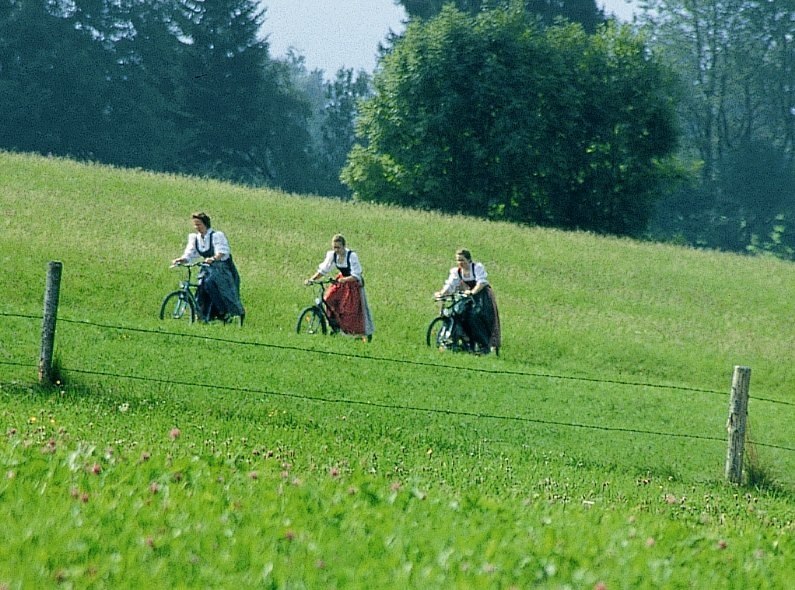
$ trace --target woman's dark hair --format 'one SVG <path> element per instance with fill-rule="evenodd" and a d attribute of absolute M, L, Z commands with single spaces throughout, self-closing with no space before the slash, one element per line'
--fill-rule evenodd
<path fill-rule="evenodd" d="M 192 214 L 191 218 L 200 220 L 207 228 L 211 228 L 211 222 L 210 218 L 206 213 L 202 212 L 197 212 Z"/>
<path fill-rule="evenodd" d="M 332 239 L 332 243 L 340 243 L 344 248 L 346 245 L 346 241 L 343 235 L 339 234 L 335 234 Z"/>
<path fill-rule="evenodd" d="M 456 251 L 456 256 L 462 256 L 470 262 L 472 261 L 472 257 L 470 251 L 467 249 L 460 249 Z"/>

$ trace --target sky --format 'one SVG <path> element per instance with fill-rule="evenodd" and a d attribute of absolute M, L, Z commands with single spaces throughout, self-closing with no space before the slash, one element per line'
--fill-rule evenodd
<path fill-rule="evenodd" d="M 260 0 L 266 11 L 263 30 L 270 44 L 270 53 L 273 58 L 283 58 L 291 46 L 304 56 L 308 70 L 323 69 L 327 78 L 333 78 L 337 70 L 342 67 L 372 72 L 375 66 L 378 44 L 385 39 L 390 29 L 396 32 L 402 32 L 405 13 L 402 6 L 396 6 L 393 0 Z M 604 8 L 605 12 L 624 20 L 631 18 L 633 8 L 630 0 L 596 0 L 598 5 Z"/>

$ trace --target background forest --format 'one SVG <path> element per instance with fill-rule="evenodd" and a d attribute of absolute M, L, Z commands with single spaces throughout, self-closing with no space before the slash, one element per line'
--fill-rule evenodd
<path fill-rule="evenodd" d="M 379 67 L 373 75 L 341 69 L 329 78 L 323 71 L 308 71 L 300 54 L 274 60 L 260 31 L 268 6 L 251 0 L 0 0 L 0 149 L 51 154 L 118 165 L 208 177 L 302 193 L 394 203 L 532 224 L 625 235 L 792 259 L 795 252 L 795 51 L 793 3 L 758 0 L 643 0 L 635 23 L 621 27 L 607 21 L 593 0 L 459 0 L 451 3 L 402 0 L 410 21 L 404 33 L 384 39 Z"/>

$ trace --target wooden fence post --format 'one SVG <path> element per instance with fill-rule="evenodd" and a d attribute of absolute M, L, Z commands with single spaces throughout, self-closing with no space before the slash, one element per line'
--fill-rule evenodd
<path fill-rule="evenodd" d="M 50 261 L 48 267 L 47 280 L 44 301 L 44 312 L 42 328 L 41 349 L 38 369 L 40 385 L 52 385 L 52 364 L 56 323 L 62 270 L 62 263 L 57 261 Z"/>
<path fill-rule="evenodd" d="M 743 458 L 749 395 L 749 389 L 751 368 L 742 366 L 735 366 L 733 375 L 730 398 L 729 415 L 727 423 L 728 437 L 728 447 L 725 468 L 726 478 L 732 483 L 737 484 L 742 483 Z"/>

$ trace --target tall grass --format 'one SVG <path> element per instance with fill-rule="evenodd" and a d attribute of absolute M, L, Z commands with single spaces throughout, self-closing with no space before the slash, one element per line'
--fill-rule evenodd
<path fill-rule="evenodd" d="M 793 265 L 784 262 L 370 205 L 357 204 L 20 155 L 0 154 L 0 249 L 3 266 L 0 299 L 0 411 L 8 428 L 0 456 L 7 475 L 0 485 L 0 511 L 7 525 L 0 551 L 0 583 L 10 587 L 89 586 L 229 587 L 577 587 L 787 587 L 793 579 L 793 382 Z M 156 319 L 160 299 L 179 279 L 167 265 L 183 248 L 191 211 L 204 209 L 228 236 L 243 279 L 246 326 L 173 326 Z M 500 357 L 478 358 L 430 350 L 423 343 L 425 327 L 436 311 L 430 295 L 439 287 L 460 245 L 486 264 L 500 306 L 505 340 Z M 376 324 L 375 340 L 368 344 L 341 337 L 309 338 L 294 334 L 295 317 L 312 296 L 301 280 L 311 274 L 337 231 L 360 253 Z M 752 366 L 750 418 L 755 445 L 749 486 L 736 488 L 722 482 L 729 383 L 735 364 Z M 33 384 L 46 263 L 56 259 L 65 263 L 56 341 L 61 387 L 43 392 Z"/>

